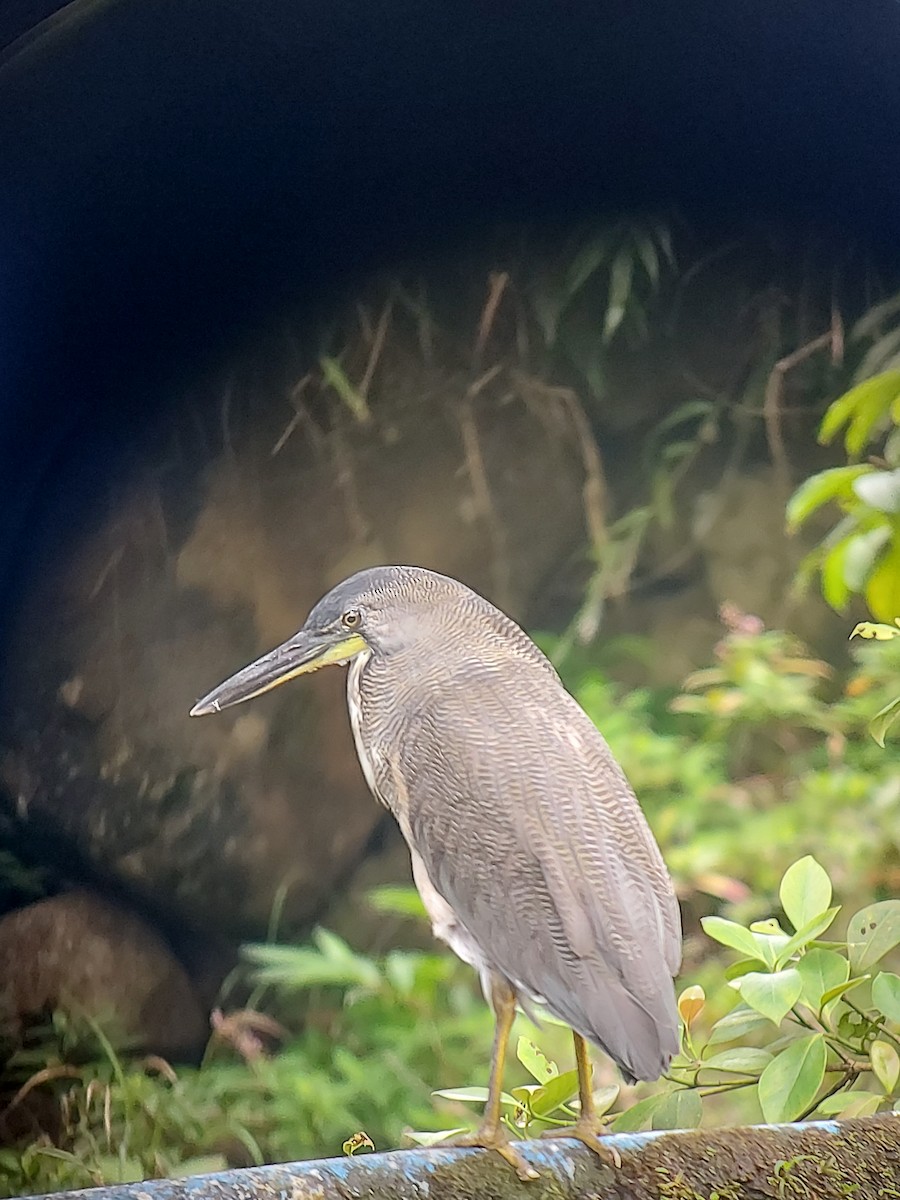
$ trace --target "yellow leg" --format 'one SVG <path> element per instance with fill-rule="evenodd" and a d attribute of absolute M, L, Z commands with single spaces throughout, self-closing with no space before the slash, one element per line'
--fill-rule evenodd
<path fill-rule="evenodd" d="M 495 976 L 492 981 L 491 1000 L 495 1015 L 495 1026 L 488 1096 L 484 1111 L 480 1130 L 486 1133 L 500 1131 L 501 1097 L 509 1039 L 515 1017 L 516 1001 L 515 993 L 507 981 Z"/>
<path fill-rule="evenodd" d="M 592 1077 L 592 1069 L 587 1042 L 581 1035 L 573 1031 L 574 1047 L 579 1089 L 580 1114 L 574 1126 L 568 1128 L 547 1130 L 542 1136 L 550 1138 L 571 1137 L 578 1139 L 598 1156 L 605 1165 L 621 1167 L 621 1159 L 617 1151 L 602 1142 L 603 1124 L 596 1117 L 593 1098 Z"/>
<path fill-rule="evenodd" d="M 592 1077 L 593 1069 L 586 1040 L 580 1034 L 573 1032 L 574 1048 L 579 1087 L 580 1115 L 582 1120 L 588 1119 L 592 1123 L 595 1119 L 594 1110 Z"/>
<path fill-rule="evenodd" d="M 527 1181 L 538 1178 L 538 1174 L 523 1158 L 501 1124 L 501 1098 L 507 1049 L 516 1009 L 516 993 L 507 980 L 495 974 L 491 981 L 491 1002 L 495 1015 L 495 1027 L 488 1095 L 481 1123 L 476 1131 L 449 1139 L 441 1145 L 471 1146 L 494 1150 L 513 1166 L 520 1178 Z"/>

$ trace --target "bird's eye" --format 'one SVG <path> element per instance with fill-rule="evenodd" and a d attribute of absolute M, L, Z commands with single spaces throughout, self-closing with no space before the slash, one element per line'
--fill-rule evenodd
<path fill-rule="evenodd" d="M 349 609 L 342 614 L 341 620 L 344 627 L 348 629 L 354 629 L 358 628 L 361 622 L 361 615 L 358 609 Z"/>

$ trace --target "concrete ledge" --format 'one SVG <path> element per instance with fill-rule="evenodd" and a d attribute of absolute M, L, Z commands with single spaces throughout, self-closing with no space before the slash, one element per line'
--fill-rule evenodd
<path fill-rule="evenodd" d="M 620 1170 L 608 1169 L 577 1142 L 567 1140 L 522 1142 L 524 1156 L 541 1173 L 538 1181 L 524 1184 L 498 1156 L 479 1150 L 433 1148 L 252 1168 L 202 1176 L 56 1193 L 56 1200 L 88 1197 L 92 1200 L 482 1200 L 765 1200 L 814 1200 L 846 1197 L 855 1200 L 900 1200 L 900 1116 L 888 1115 L 864 1119 L 670 1133 L 616 1135 L 608 1138 L 623 1158 Z"/>

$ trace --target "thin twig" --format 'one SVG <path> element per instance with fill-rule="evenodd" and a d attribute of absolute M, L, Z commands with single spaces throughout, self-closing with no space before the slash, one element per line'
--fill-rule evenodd
<path fill-rule="evenodd" d="M 289 395 L 290 402 L 294 408 L 294 414 L 270 452 L 270 457 L 276 457 L 298 426 L 303 425 L 314 451 L 321 456 L 324 450 L 324 436 L 316 424 L 302 399 L 302 394 L 313 378 L 312 373 L 307 373 L 292 388 Z"/>
<path fill-rule="evenodd" d="M 366 543 L 369 535 L 369 526 L 363 516 L 351 458 L 339 429 L 336 426 L 332 433 L 331 440 L 335 466 L 335 475 L 337 484 L 343 498 L 345 514 L 353 536 L 360 543 Z"/>
<path fill-rule="evenodd" d="M 125 545 L 121 544 L 115 548 L 99 574 L 88 596 L 89 601 L 95 600 L 101 591 L 108 578 L 117 567 L 121 561 L 125 551 Z"/>
<path fill-rule="evenodd" d="M 581 456 L 585 476 L 582 493 L 586 525 L 593 550 L 597 556 L 608 540 L 607 517 L 608 491 L 602 458 L 589 421 L 578 396 L 571 388 L 550 385 L 539 379 L 516 371 L 514 377 L 523 391 L 531 390 L 558 404 L 567 418 L 567 422 L 574 433 Z"/>
<path fill-rule="evenodd" d="M 361 332 L 363 339 L 366 344 L 371 346 L 373 335 L 373 329 L 368 310 L 360 301 L 356 306 Z"/>
<path fill-rule="evenodd" d="M 500 302 L 509 282 L 509 274 L 505 272 L 490 272 L 488 282 L 488 295 L 479 320 L 474 355 L 477 370 L 480 364 L 483 353 L 494 323 Z"/>
<path fill-rule="evenodd" d="M 792 1016 L 804 1027 L 814 1032 L 822 1034 L 826 1042 L 844 1063 L 847 1069 L 851 1069 L 857 1073 L 868 1069 L 868 1063 L 862 1060 L 856 1059 L 846 1050 L 831 1031 L 815 1016 L 810 1011 L 805 1015 L 794 1006 L 790 1011 Z"/>
<path fill-rule="evenodd" d="M 817 1098 L 794 1119 L 797 1121 L 804 1121 L 826 1100 L 841 1090 L 848 1083 L 852 1083 L 859 1073 L 847 1068 L 840 1073 L 839 1077 L 833 1086 L 829 1088 L 823 1096 Z"/>
<path fill-rule="evenodd" d="M 790 371 L 818 351 L 835 344 L 835 327 L 833 314 L 831 329 L 776 362 L 770 374 L 766 385 L 763 409 L 767 440 L 778 484 L 782 491 L 787 491 L 790 485 L 790 467 L 782 430 L 782 403 L 785 378 Z"/>
<path fill-rule="evenodd" d="M 427 292 L 424 283 L 420 282 L 418 289 L 419 295 L 417 299 L 398 283 L 394 285 L 393 294 L 400 303 L 413 317 L 416 323 L 416 333 L 423 362 L 426 366 L 431 366 L 434 358 L 434 336 L 432 319 L 427 307 L 428 303 Z"/>
<path fill-rule="evenodd" d="M 33 1074 L 17 1091 L 0 1115 L 0 1120 L 5 1119 L 12 1110 L 21 1103 L 34 1088 L 44 1083 L 61 1078 L 81 1078 L 81 1071 L 75 1067 L 66 1065 L 59 1065 L 52 1067 L 47 1067 Z"/>
<path fill-rule="evenodd" d="M 731 1092 L 737 1090 L 750 1086 L 756 1085 L 759 1079 L 755 1078 L 739 1081 L 730 1081 L 719 1084 L 702 1086 L 697 1089 L 703 1097 Z"/>
<path fill-rule="evenodd" d="M 393 298 L 389 297 L 384 306 L 375 329 L 369 356 L 363 377 L 357 389 L 364 399 L 368 399 L 368 392 L 379 360 L 382 352 L 393 307 Z"/>
<path fill-rule="evenodd" d="M 884 1017 L 882 1020 L 871 1022 L 878 1028 L 880 1035 L 893 1042 L 896 1047 L 900 1050 L 900 1040 L 883 1026 Z M 861 1008 L 845 993 L 842 999 L 852 1010 L 865 1019 L 871 1021 L 871 1019 L 865 1011 Z"/>
<path fill-rule="evenodd" d="M 832 365 L 836 367 L 843 365 L 845 344 L 845 328 L 842 314 L 835 300 L 832 305 L 831 322 L 831 346 L 832 352 L 831 357 Z"/>
<path fill-rule="evenodd" d="M 499 600 L 504 603 L 510 599 L 508 593 L 510 578 L 508 552 L 504 528 L 495 508 L 483 455 L 474 412 L 474 399 L 470 389 L 462 398 L 456 409 L 467 471 L 477 509 L 487 525 L 493 549 L 494 568 Z"/>
<path fill-rule="evenodd" d="M 497 363 L 486 371 L 476 380 L 471 384 L 467 390 L 467 395 L 474 400 L 484 389 L 503 369 L 503 363 Z"/>
<path fill-rule="evenodd" d="M 302 420 L 302 416 L 299 410 L 296 410 L 270 452 L 270 457 L 274 457 L 278 455 L 295 430 Z"/>

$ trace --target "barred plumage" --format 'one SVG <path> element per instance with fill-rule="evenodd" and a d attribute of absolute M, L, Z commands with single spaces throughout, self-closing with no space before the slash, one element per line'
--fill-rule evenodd
<path fill-rule="evenodd" d="M 601 734 L 565 689 L 550 663 L 521 629 L 482 598 L 454 580 L 430 575 L 428 609 L 416 608 L 418 632 L 407 644 L 382 657 L 375 653 L 347 679 L 350 706 L 361 713 L 353 727 L 358 753 L 374 792 L 392 809 L 434 892 L 454 913 L 458 927 L 455 940 L 441 932 L 447 923 L 427 892 L 423 897 L 438 932 L 467 962 L 500 970 L 526 998 L 540 997 L 555 1015 L 612 1056 L 629 1079 L 657 1079 L 677 1049 L 677 1025 L 672 978 L 680 966 L 681 934 L 678 906 L 662 857 L 633 793 Z M 399 570 L 392 582 L 400 606 L 407 590 L 418 592 L 420 573 Z"/>
<path fill-rule="evenodd" d="M 628 1079 L 654 1079 L 666 1069 L 679 1044 L 673 979 L 681 960 L 681 925 L 676 897 L 661 855 L 632 790 L 602 736 L 563 685 L 550 662 L 520 628 L 490 603 L 454 579 L 419 568 L 392 566 L 364 570 L 335 587 L 317 604 L 297 636 L 225 682 L 195 707 L 194 714 L 216 711 L 325 664 L 349 661 L 348 706 L 359 759 L 370 789 L 394 814 L 410 848 L 414 877 L 436 933 L 479 972 L 499 1018 L 494 1067 L 501 1068 L 514 997 L 538 1002 L 612 1057 Z M 478 1143 L 493 1145 L 524 1173 L 524 1167 L 499 1130 L 499 1069 L 492 1073 L 491 1097 Z M 586 1060 L 575 1037 L 583 1118 L 576 1132 L 601 1152 L 590 1129 L 592 1105 Z"/>

